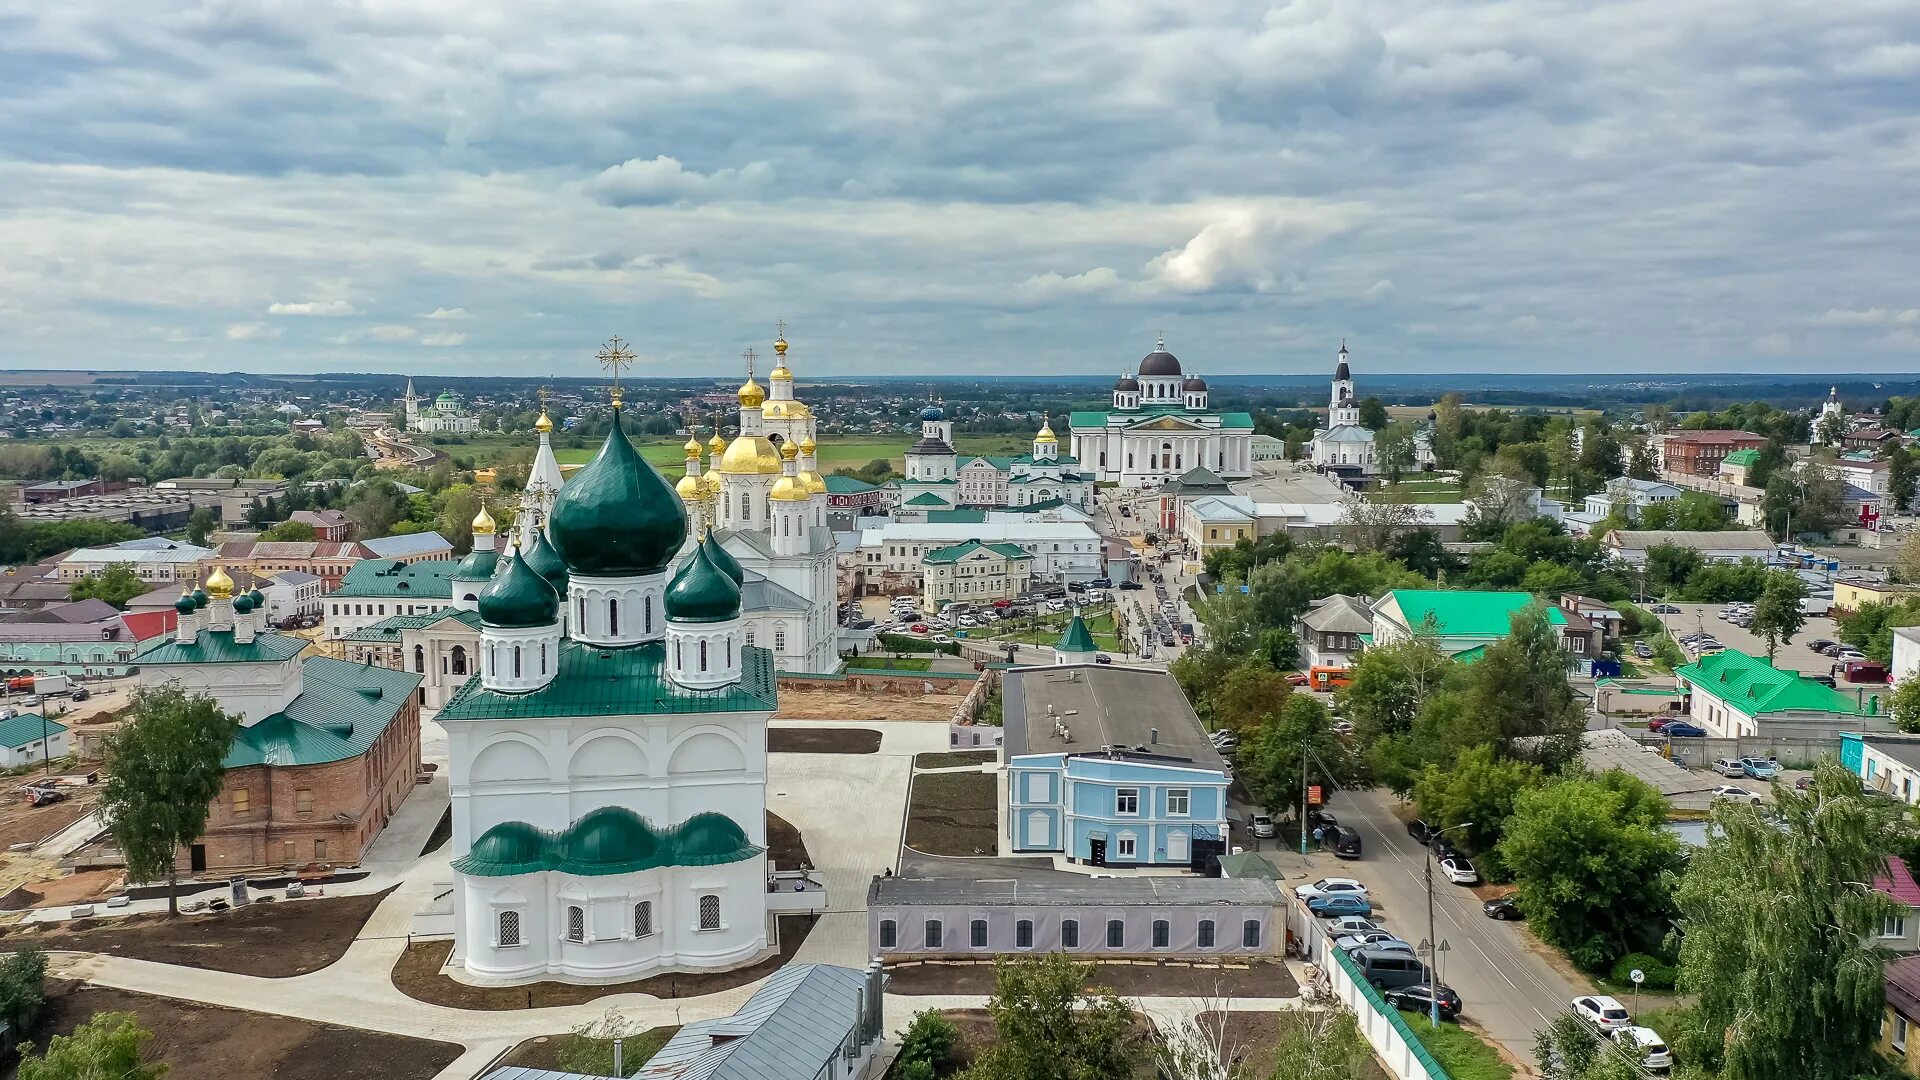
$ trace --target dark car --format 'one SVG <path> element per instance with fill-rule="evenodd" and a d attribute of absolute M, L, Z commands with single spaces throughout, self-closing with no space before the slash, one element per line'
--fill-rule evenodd
<path fill-rule="evenodd" d="M 1308 819 L 1309 827 L 1320 827 L 1331 830 L 1338 827 L 1339 823 L 1336 816 L 1319 808 L 1311 808 L 1308 813 Z"/>
<path fill-rule="evenodd" d="M 1127 591 L 1136 591 L 1143 590 L 1144 586 L 1140 582 L 1134 581 L 1127 581 L 1120 584 L 1117 588 Z"/>
<path fill-rule="evenodd" d="M 1433 830 L 1432 826 L 1420 819 L 1413 819 L 1407 823 L 1407 830 L 1410 837 L 1423 846 L 1428 843 L 1432 836 Z"/>
<path fill-rule="evenodd" d="M 1654 614 L 1680 614 L 1680 609 L 1672 604 L 1661 603 L 1653 605 L 1650 609 Z"/>
<path fill-rule="evenodd" d="M 1335 827 L 1327 840 L 1336 857 L 1344 859 L 1358 859 L 1362 857 L 1362 841 L 1360 835 L 1356 830 L 1346 827 Z"/>
<path fill-rule="evenodd" d="M 1524 915 L 1511 897 L 1502 897 L 1487 901 L 1482 904 L 1483 913 L 1490 918 L 1503 921 L 1515 921 L 1524 919 Z"/>
<path fill-rule="evenodd" d="M 1461 853 L 1449 838 L 1437 831 L 1431 834 L 1428 846 L 1435 860 L 1441 860 Z"/>
<path fill-rule="evenodd" d="M 1708 734 L 1703 728 L 1687 723 L 1668 723 L 1661 730 L 1660 734 L 1671 737 L 1704 737 Z"/>
<path fill-rule="evenodd" d="M 71 694 L 71 700 L 76 701 L 85 701 L 89 699 L 91 695 L 89 691 L 83 688 L 75 688 Z"/>
<path fill-rule="evenodd" d="M 1817 638 L 1805 643 L 1807 648 L 1823 653 L 1830 647 L 1837 647 L 1841 644 L 1831 639 Z"/>
<path fill-rule="evenodd" d="M 1456 992 L 1444 985 L 1432 987 L 1422 983 L 1384 991 L 1382 995 L 1385 1001 L 1396 1008 L 1412 1012 L 1431 1014 L 1437 998 L 1438 1014 L 1442 1020 L 1454 1020 L 1462 1010 L 1462 1002 Z"/>

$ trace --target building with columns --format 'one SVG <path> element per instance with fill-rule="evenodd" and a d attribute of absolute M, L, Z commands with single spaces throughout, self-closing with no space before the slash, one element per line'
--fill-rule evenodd
<path fill-rule="evenodd" d="M 1252 419 L 1248 413 L 1211 410 L 1207 383 L 1197 375 L 1183 374 L 1182 364 L 1161 342 L 1139 362 L 1135 372 L 1124 375 L 1114 384 L 1110 411 L 1074 411 L 1070 418 L 1071 457 L 1096 480 L 1116 482 L 1125 488 L 1154 488 L 1196 467 L 1205 467 L 1227 479 L 1247 478 L 1252 472 Z"/>
<path fill-rule="evenodd" d="M 411 378 L 408 379 L 403 401 L 407 431 L 430 434 L 469 434 L 479 431 L 479 420 L 468 413 L 462 397 L 447 389 L 430 402 L 417 396 Z"/>

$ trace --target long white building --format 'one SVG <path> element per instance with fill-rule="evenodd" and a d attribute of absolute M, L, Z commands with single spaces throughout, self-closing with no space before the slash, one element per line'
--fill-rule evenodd
<path fill-rule="evenodd" d="M 922 559 L 928 552 L 974 540 L 986 545 L 1011 544 L 1034 557 L 1030 575 L 1037 581 L 1084 581 L 1104 576 L 1102 540 L 1090 525 L 1078 520 L 1033 520 L 1036 515 L 989 512 L 983 521 L 893 522 L 862 530 L 855 560 L 870 579 L 881 574 L 914 577 L 921 573 Z"/>

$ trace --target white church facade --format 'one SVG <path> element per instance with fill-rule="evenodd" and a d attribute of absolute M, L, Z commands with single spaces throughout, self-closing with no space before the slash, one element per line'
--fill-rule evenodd
<path fill-rule="evenodd" d="M 1327 426 L 1315 430 L 1310 447 L 1310 460 L 1315 467 L 1324 471 L 1370 476 L 1382 471 L 1377 450 L 1376 432 L 1363 425 L 1346 343 L 1342 341 L 1330 390 Z M 1431 432 L 1434 416 L 1430 412 L 1426 422 L 1415 432 L 1408 472 L 1429 469 L 1434 466 Z"/>
<path fill-rule="evenodd" d="M 1184 374 L 1181 362 L 1165 348 L 1164 339 L 1139 362 L 1136 372 L 1124 375 L 1114 384 L 1110 411 L 1074 411 L 1069 419 L 1072 457 L 1097 480 L 1115 482 L 1124 488 L 1154 488 L 1196 467 L 1206 468 L 1226 479 L 1242 479 L 1252 475 L 1252 417 L 1246 412 L 1211 410 L 1207 383 L 1197 375 Z"/>
<path fill-rule="evenodd" d="M 413 382 L 409 378 L 403 400 L 407 431 L 428 434 L 470 434 L 480 431 L 477 417 L 470 415 L 461 396 L 450 391 L 444 391 L 429 403 L 415 393 Z"/>

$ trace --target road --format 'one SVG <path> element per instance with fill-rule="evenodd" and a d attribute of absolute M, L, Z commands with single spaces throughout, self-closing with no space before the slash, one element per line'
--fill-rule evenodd
<path fill-rule="evenodd" d="M 1538 947 L 1520 925 L 1488 919 L 1472 890 L 1446 882 L 1435 873 L 1434 923 L 1439 939 L 1449 946 L 1439 965 L 1440 980 L 1462 996 L 1465 1016 L 1522 1062 L 1531 1062 L 1534 1033 L 1576 996 L 1592 989 L 1568 979 L 1532 950 Z M 1309 858 L 1312 876 L 1349 875 L 1367 884 L 1384 927 L 1416 945 L 1429 936 L 1424 871 L 1425 849 L 1413 842 L 1392 810 L 1394 797 L 1383 789 L 1341 792 L 1329 807 L 1343 824 L 1356 828 L 1362 835 L 1364 858 L 1349 863 L 1318 854 Z M 1281 855 L 1281 866 L 1290 871 L 1299 868 L 1300 856 Z"/>

